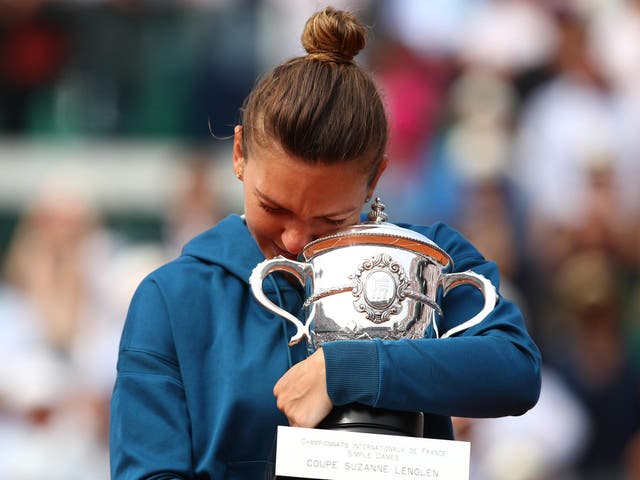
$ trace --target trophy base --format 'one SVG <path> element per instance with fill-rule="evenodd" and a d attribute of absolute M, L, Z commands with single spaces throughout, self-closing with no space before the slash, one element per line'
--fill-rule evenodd
<path fill-rule="evenodd" d="M 335 407 L 316 428 L 335 430 L 338 429 L 347 431 L 380 434 L 416 437 L 422 437 L 424 430 L 424 416 L 422 412 L 406 412 L 374 408 L 358 404 L 350 404 L 342 406 Z"/>
<path fill-rule="evenodd" d="M 322 429 L 401 436 L 422 438 L 424 430 L 424 414 L 420 412 L 406 412 L 374 408 L 358 404 L 349 404 L 342 406 L 335 407 L 316 428 Z M 279 476 L 272 477 L 266 476 L 278 480 L 306 480 L 302 478 Z"/>

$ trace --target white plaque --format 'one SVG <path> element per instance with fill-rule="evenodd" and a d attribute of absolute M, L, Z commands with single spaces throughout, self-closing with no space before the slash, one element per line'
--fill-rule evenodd
<path fill-rule="evenodd" d="M 469 480 L 470 443 L 466 442 L 331 430 L 279 426 L 277 437 L 276 466 L 276 476 L 283 476 L 331 480 L 367 480 L 384 479 L 388 480 L 425 479 Z"/>

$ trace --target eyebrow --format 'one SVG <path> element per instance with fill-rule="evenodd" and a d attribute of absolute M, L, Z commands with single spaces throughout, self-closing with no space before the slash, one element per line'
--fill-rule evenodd
<path fill-rule="evenodd" d="M 263 201 L 265 201 L 270 204 L 274 207 L 285 211 L 290 213 L 290 210 L 286 208 L 279 204 L 279 203 L 262 192 L 256 187 L 253 188 L 257 196 Z M 351 213 L 356 210 L 356 206 L 339 211 L 330 213 L 324 215 L 320 215 L 313 218 L 328 218 L 337 217 Z"/>

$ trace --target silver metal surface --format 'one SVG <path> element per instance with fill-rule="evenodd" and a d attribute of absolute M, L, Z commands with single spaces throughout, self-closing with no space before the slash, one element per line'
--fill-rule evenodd
<path fill-rule="evenodd" d="M 496 288 L 483 276 L 474 272 L 450 273 L 453 263 L 449 255 L 431 240 L 416 232 L 385 222 L 384 205 L 377 199 L 372 206 L 371 221 L 349 227 L 332 235 L 318 239 L 305 246 L 297 261 L 279 257 L 263 261 L 254 268 L 250 278 L 250 284 L 256 300 L 269 310 L 293 323 L 298 329 L 289 342 L 291 346 L 306 338 L 310 352 L 327 341 L 378 338 L 395 340 L 403 338 L 423 338 L 426 329 L 432 322 L 437 336 L 443 338 L 451 336 L 481 322 L 493 309 L 497 300 Z M 440 335 L 436 319 L 442 312 L 438 301 L 452 289 L 461 284 L 471 284 L 482 292 L 485 302 L 480 312 L 470 319 Z M 298 280 L 305 290 L 304 323 L 289 312 L 271 302 L 262 291 L 262 283 L 265 277 L 276 271 L 286 271 Z"/>

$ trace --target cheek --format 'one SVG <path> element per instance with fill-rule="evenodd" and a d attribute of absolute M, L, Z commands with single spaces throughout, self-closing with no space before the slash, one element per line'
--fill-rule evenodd
<path fill-rule="evenodd" d="M 278 236 L 281 232 L 281 228 L 277 221 L 274 220 L 269 214 L 265 212 L 258 206 L 252 206 L 246 209 L 246 220 L 249 228 L 253 235 L 259 242 L 266 238 L 272 239 Z"/>
<path fill-rule="evenodd" d="M 279 229 L 276 223 L 263 216 L 257 216 L 252 223 L 252 227 L 255 236 L 263 237 L 272 237 L 278 234 Z"/>

